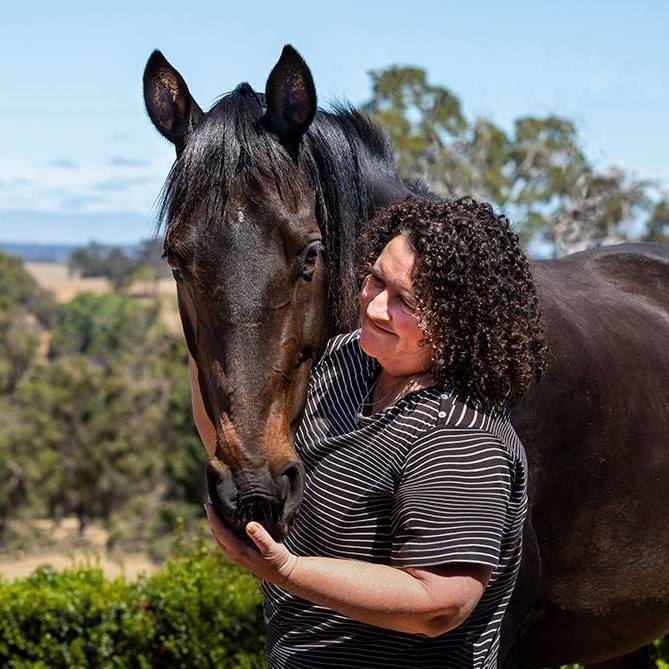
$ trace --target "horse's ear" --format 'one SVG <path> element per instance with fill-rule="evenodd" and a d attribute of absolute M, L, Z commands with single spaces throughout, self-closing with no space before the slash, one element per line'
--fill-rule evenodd
<path fill-rule="evenodd" d="M 178 153 L 182 150 L 191 131 L 195 128 L 202 118 L 203 112 L 192 97 L 184 80 L 177 70 L 172 67 L 159 50 L 155 50 L 147 61 L 143 77 L 144 97 L 147 111 L 153 123 L 160 133 L 175 145 Z"/>
<path fill-rule="evenodd" d="M 279 59 L 268 77 L 265 94 L 267 110 L 265 116 L 265 120 L 269 129 L 277 135 L 282 143 L 290 149 L 296 149 L 301 138 L 311 124 L 316 112 L 316 91 L 310 70 L 298 52 L 290 45 L 285 45 Z"/>

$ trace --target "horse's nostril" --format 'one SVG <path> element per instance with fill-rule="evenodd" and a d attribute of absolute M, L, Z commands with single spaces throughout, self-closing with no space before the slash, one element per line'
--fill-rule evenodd
<path fill-rule="evenodd" d="M 221 514 L 224 519 L 231 519 L 236 511 L 236 505 L 238 494 L 236 487 L 228 470 L 223 470 L 214 463 L 210 462 L 207 467 L 206 477 L 207 479 L 207 486 L 210 499 L 217 513 Z"/>
<path fill-rule="evenodd" d="M 303 464 L 299 461 L 294 461 L 289 463 L 282 469 L 277 477 L 277 486 L 281 492 L 282 500 L 284 503 L 283 518 L 289 522 L 294 516 L 302 500 L 304 484 L 304 469 Z"/>
<path fill-rule="evenodd" d="M 281 491 L 284 500 L 286 495 L 301 491 L 303 476 L 303 465 L 299 462 L 291 462 L 283 468 L 279 474 L 277 482 Z"/>

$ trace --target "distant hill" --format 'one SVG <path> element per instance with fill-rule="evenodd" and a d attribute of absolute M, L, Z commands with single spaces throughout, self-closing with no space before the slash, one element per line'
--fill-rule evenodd
<path fill-rule="evenodd" d="M 0 250 L 20 258 L 25 262 L 43 262 L 68 263 L 71 254 L 74 249 L 87 246 L 84 244 L 79 245 L 57 244 L 42 244 L 20 243 L 4 242 L 0 241 Z M 128 255 L 132 257 L 137 253 L 138 245 L 102 245 L 106 248 L 120 248 Z"/>

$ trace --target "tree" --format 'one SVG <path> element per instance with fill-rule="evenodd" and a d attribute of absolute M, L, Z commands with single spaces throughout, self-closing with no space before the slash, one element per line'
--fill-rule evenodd
<path fill-rule="evenodd" d="M 447 89 L 429 82 L 426 72 L 420 68 L 393 66 L 371 72 L 372 96 L 363 108 L 386 129 L 395 148 L 399 174 L 406 182 L 421 181 L 433 192 L 442 196 L 470 196 L 487 201 L 510 216 L 524 245 L 536 240 L 552 241 L 556 256 L 593 244 L 627 239 L 629 224 L 643 218 L 650 205 L 649 190 L 653 184 L 635 179 L 618 169 L 595 170 L 584 154 L 576 126 L 568 119 L 554 115 L 543 117 L 528 116 L 515 121 L 512 132 L 508 134 L 487 119 L 467 119 L 457 97 Z M 659 204 L 649 223 L 653 230 L 650 234 L 662 237 L 664 211 Z"/>
<path fill-rule="evenodd" d="M 0 318 L 0 348 L 3 352 L 0 362 L 0 393 L 11 393 L 22 376 L 27 371 L 31 365 L 38 347 L 39 339 L 38 329 L 30 324 L 34 322 L 28 313 L 15 309 L 6 314 L 5 318 Z"/>
<path fill-rule="evenodd" d="M 163 538 L 172 532 L 179 517 L 197 516 L 203 492 L 205 458 L 192 421 L 187 356 L 182 340 L 170 334 L 160 320 L 158 301 L 148 304 L 124 294 L 80 295 L 61 307 L 53 303 L 56 313 L 47 360 L 36 358 L 39 339 L 45 334 L 41 323 L 31 310 L 42 292 L 17 259 L 0 255 L 0 281 L 2 305 L 0 312 L 0 535 L 9 518 L 47 516 L 56 520 L 68 514 L 77 515 L 82 531 L 92 519 L 130 528 L 130 534 L 147 540 L 157 533 Z"/>
<path fill-rule="evenodd" d="M 78 273 L 82 278 L 105 276 L 105 261 L 109 251 L 103 246 L 92 240 L 87 247 L 80 247 L 73 250 L 68 261 L 68 267 L 70 274 Z"/>
<path fill-rule="evenodd" d="M 43 481 L 32 481 L 32 485 L 39 486 L 39 493 L 50 517 L 58 519 L 68 514 L 76 514 L 82 532 L 92 519 L 108 520 L 113 511 L 121 507 L 137 492 L 151 486 L 153 469 L 156 461 L 155 453 L 144 452 L 151 430 L 144 419 L 153 399 L 153 388 L 144 379 L 128 378 L 128 368 L 101 369 L 82 356 L 73 356 L 37 368 L 18 385 L 16 395 L 17 406 L 21 412 L 22 427 L 17 438 L 24 453 L 49 452 L 55 456 L 52 468 Z"/>
<path fill-rule="evenodd" d="M 52 294 L 39 287 L 34 278 L 28 273 L 20 259 L 0 251 L 0 318 L 4 317 L 9 311 L 17 310 L 33 314 L 44 328 L 52 325 L 57 311 L 57 306 Z"/>
<path fill-rule="evenodd" d="M 68 265 L 70 273 L 78 272 L 82 277 L 103 277 L 109 281 L 115 291 L 120 291 L 128 287 L 133 282 L 135 274 L 139 268 L 140 263 L 126 254 L 119 248 L 110 248 L 91 242 L 88 247 L 75 249 L 72 253 Z"/>
<path fill-rule="evenodd" d="M 164 329 L 158 319 L 159 307 L 158 303 L 147 306 L 131 296 L 116 294 L 95 295 L 88 293 L 81 293 L 68 303 L 62 306 L 57 323 L 53 330 L 48 357 L 52 359 L 69 355 L 81 354 L 89 356 L 100 363 L 108 362 L 126 352 L 138 352 L 147 350 L 151 345 L 152 338 Z"/>
<path fill-rule="evenodd" d="M 650 203 L 648 192 L 649 183 L 629 178 L 622 170 L 612 168 L 606 173 L 596 173 L 584 171 L 572 188 L 560 201 L 553 215 L 553 221 L 548 237 L 555 242 L 555 255 L 560 256 L 580 249 L 586 244 L 601 244 L 608 241 L 624 241 L 628 236 L 622 226 L 648 210 Z"/>
<path fill-rule="evenodd" d="M 25 269 L 21 260 L 10 255 L 0 252 L 0 393 L 10 393 L 20 378 L 30 366 L 37 351 L 39 341 L 45 330 L 54 321 L 57 307 L 52 295 L 40 288 L 32 277 Z"/>
<path fill-rule="evenodd" d="M 646 232 L 642 239 L 646 241 L 659 242 L 669 244 L 669 199 L 663 196 L 656 204 L 650 216 Z"/>

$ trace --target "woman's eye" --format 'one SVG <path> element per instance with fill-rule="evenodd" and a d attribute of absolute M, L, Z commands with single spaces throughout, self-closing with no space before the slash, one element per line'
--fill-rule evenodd
<path fill-rule="evenodd" d="M 402 305 L 406 310 L 410 312 L 414 312 L 416 308 L 415 305 L 412 304 L 403 298 L 399 298 Z"/>

